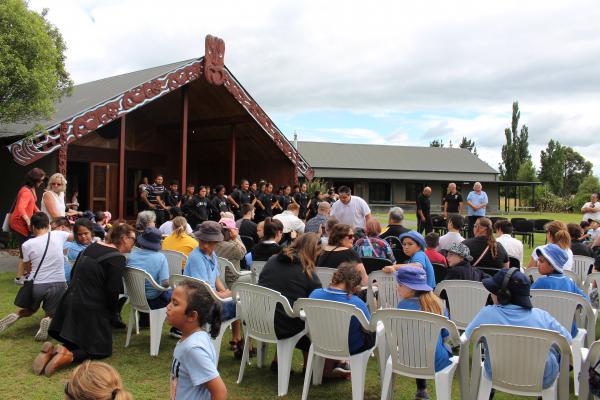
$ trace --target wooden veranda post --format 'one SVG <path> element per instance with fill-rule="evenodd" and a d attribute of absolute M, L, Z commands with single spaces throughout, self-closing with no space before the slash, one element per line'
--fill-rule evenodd
<path fill-rule="evenodd" d="M 182 89 L 182 107 L 181 130 L 182 134 L 181 135 L 182 139 L 181 152 L 181 183 L 180 189 L 181 193 L 184 193 L 186 189 L 187 173 L 187 156 L 188 134 L 188 119 L 189 99 L 188 86 L 184 86 Z"/>
<path fill-rule="evenodd" d="M 231 151 L 230 158 L 231 156 L 230 175 L 230 186 L 233 186 L 235 183 L 236 160 L 236 138 L 235 125 L 232 125 L 231 130 Z"/>
<path fill-rule="evenodd" d="M 120 119 L 119 151 L 119 159 L 118 182 L 118 219 L 125 219 L 126 215 L 126 210 L 125 197 L 126 193 L 125 182 L 125 163 L 126 135 L 126 115 L 123 115 Z"/>

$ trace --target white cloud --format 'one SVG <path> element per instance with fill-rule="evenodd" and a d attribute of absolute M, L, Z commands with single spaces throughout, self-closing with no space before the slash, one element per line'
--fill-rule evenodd
<path fill-rule="evenodd" d="M 50 8 L 48 18 L 59 27 L 68 45 L 67 67 L 77 83 L 199 56 L 204 53 L 204 36 L 210 32 L 226 40 L 225 62 L 269 114 L 292 115 L 309 111 L 341 110 L 384 118 L 392 113 L 429 112 L 429 116 L 417 122 L 408 122 L 422 134 L 422 145 L 438 134 L 455 143 L 464 135 L 476 140 L 479 151 L 495 167 L 503 140 L 503 129 L 510 124 L 511 101 L 520 100 L 522 115 L 521 121 L 529 126 L 531 148 L 536 163 L 540 149 L 551 137 L 574 147 L 592 161 L 600 172 L 600 157 L 595 142 L 600 133 L 600 122 L 597 116 L 600 105 L 600 37 L 598 29 L 600 6 L 596 0 L 577 0 L 561 2 L 507 0 L 502 2 L 444 1 L 413 2 L 381 1 L 374 4 L 357 1 L 300 2 L 268 0 L 259 3 L 237 1 L 223 2 L 116 0 L 30 0 L 33 9 Z M 348 139 L 371 143 L 400 143 L 408 140 L 408 126 L 399 126 L 399 135 L 383 136 L 369 127 L 347 129 L 337 132 L 309 132 L 314 137 L 342 135 Z M 476 116 L 460 117 L 464 111 Z"/>

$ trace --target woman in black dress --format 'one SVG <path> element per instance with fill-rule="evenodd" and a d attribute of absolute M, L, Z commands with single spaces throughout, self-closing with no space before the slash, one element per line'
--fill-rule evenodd
<path fill-rule="evenodd" d="M 58 368 L 75 363 L 79 363 L 87 359 L 100 359 L 112 355 L 112 330 L 111 321 L 119 309 L 119 294 L 123 292 L 122 278 L 127 258 L 121 253 L 129 253 L 135 242 L 135 229 L 127 224 L 114 225 L 108 234 L 106 243 L 94 243 L 81 252 L 72 270 L 71 282 L 58 307 L 49 329 L 49 335 L 63 344 L 54 346 L 51 342 L 45 342 L 40 353 L 33 362 L 33 369 L 36 374 L 52 375 Z"/>

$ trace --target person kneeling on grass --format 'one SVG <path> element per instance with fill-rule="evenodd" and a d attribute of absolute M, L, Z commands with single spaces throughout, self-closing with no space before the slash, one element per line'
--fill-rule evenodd
<path fill-rule="evenodd" d="M 387 273 L 392 273 L 400 268 L 410 266 L 423 268 L 425 271 L 427 279 L 427 283 L 430 287 L 434 288 L 436 284 L 434 271 L 431 262 L 425 254 L 426 245 L 424 237 L 420 233 L 413 231 L 409 231 L 399 236 L 403 249 L 406 256 L 410 257 L 407 264 L 397 264 L 384 267 L 383 271 Z"/>
<path fill-rule="evenodd" d="M 214 221 L 205 221 L 200 225 L 199 230 L 194 233 L 200 245 L 192 251 L 189 256 L 184 269 L 183 275 L 199 279 L 209 284 L 219 297 L 224 298 L 231 298 L 231 291 L 224 286 L 221 279 L 218 264 L 218 258 L 215 251 L 216 245 L 224 239 L 222 225 Z M 230 343 L 233 347 L 236 357 L 241 358 L 243 347 L 243 341 L 241 335 L 241 327 L 239 321 L 235 321 L 232 325 L 232 342 Z M 221 320 L 225 321 L 235 317 L 236 313 L 235 301 L 231 300 L 224 303 L 221 315 Z M 175 329 L 171 329 L 172 336 L 177 337 L 178 335 Z"/>
<path fill-rule="evenodd" d="M 590 300 L 577 286 L 572 279 L 563 274 L 563 266 L 568 261 L 568 256 L 567 252 L 555 244 L 549 244 L 535 249 L 538 257 L 537 263 L 539 272 L 544 276 L 539 278 L 532 284 L 531 289 L 546 289 L 569 292 L 577 294 L 583 297 L 589 302 Z M 573 322 L 571 332 L 572 337 L 577 335 L 578 331 L 575 322 Z"/>
<path fill-rule="evenodd" d="M 360 291 L 362 286 L 366 285 L 368 281 L 368 276 L 363 265 L 355 262 L 342 262 L 332 276 L 331 283 L 327 289 L 317 288 L 310 294 L 309 298 L 324 300 L 335 301 L 354 305 L 363 312 L 367 320 L 370 320 L 370 314 L 365 302 L 354 294 Z M 348 338 L 350 354 L 354 355 L 373 347 L 375 340 L 375 335 L 363 331 L 360 324 L 356 318 L 352 317 L 350 324 Z M 326 362 L 324 374 L 326 376 L 334 373 L 349 373 L 350 369 L 347 362 L 335 364 L 332 359 L 331 362 Z"/>
<path fill-rule="evenodd" d="M 25 271 L 31 270 L 28 280 L 33 280 L 32 300 L 30 304 L 21 304 L 16 298 L 15 305 L 22 307 L 0 320 L 0 334 L 19 319 L 32 316 L 41 306 L 46 314 L 41 320 L 39 329 L 35 336 L 35 340 L 42 341 L 47 339 L 49 326 L 67 286 L 65 278 L 63 248 L 65 243 L 70 237 L 70 232 L 60 231 L 50 232 L 50 224 L 48 216 L 42 212 L 37 212 L 31 216 L 31 227 L 34 237 L 23 243 L 22 248 Z"/>
<path fill-rule="evenodd" d="M 447 312 L 443 306 L 442 300 L 433 293 L 433 288 L 427 284 L 427 278 L 426 273 L 423 268 L 408 266 L 399 269 L 396 273 L 396 279 L 398 284 L 397 289 L 399 295 L 403 300 L 400 301 L 397 308 L 400 309 L 422 311 L 447 316 Z M 444 329 L 442 329 L 437 344 L 435 354 L 435 371 L 438 372 L 451 365 L 452 350 L 444 344 L 444 338 L 448 337 L 449 333 Z M 416 400 L 425 400 L 430 398 L 426 386 L 426 381 L 423 379 L 416 379 L 417 391 L 415 397 Z"/>
<path fill-rule="evenodd" d="M 465 330 L 466 337 L 470 338 L 474 330 L 482 325 L 491 324 L 548 329 L 559 333 L 565 337 L 570 344 L 572 340 L 570 333 L 552 316 L 546 311 L 533 307 L 530 298 L 530 290 L 531 284 L 529 278 L 516 268 L 500 269 L 493 277 L 487 278 L 482 281 L 485 288 L 490 292 L 494 304 L 485 307 L 478 313 Z M 548 356 L 546 360 L 542 385 L 544 389 L 550 387 L 559 374 L 560 355 L 554 348 L 550 348 Z M 484 344 L 484 368 L 486 376 L 491 380 L 491 364 L 486 346 Z M 511 274 L 506 278 L 508 282 L 504 282 L 507 274 Z"/>
<path fill-rule="evenodd" d="M 210 338 L 215 338 L 220 331 L 221 311 L 220 306 L 210 297 L 198 283 L 186 280 L 174 289 L 171 300 L 167 308 L 166 319 L 171 326 L 181 332 L 181 337 L 174 350 L 171 368 L 171 400 L 206 399 L 219 400 L 227 398 L 227 389 L 216 367 L 217 360 L 215 350 Z M 210 333 L 206 332 L 203 327 L 210 323 Z"/>

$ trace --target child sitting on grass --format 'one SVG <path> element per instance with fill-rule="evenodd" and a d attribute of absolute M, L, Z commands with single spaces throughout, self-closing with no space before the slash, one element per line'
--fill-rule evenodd
<path fill-rule="evenodd" d="M 222 400 L 227 398 L 227 389 L 216 368 L 217 359 L 215 350 L 211 341 L 211 337 L 215 338 L 218 334 L 220 328 L 221 314 L 220 306 L 211 297 L 200 284 L 192 281 L 185 281 L 174 289 L 171 300 L 167 308 L 167 320 L 169 324 L 181 332 L 181 338 L 175 347 L 171 369 L 171 400 L 202 399 Z M 210 333 L 205 332 L 204 328 L 207 323 L 210 324 Z"/>

